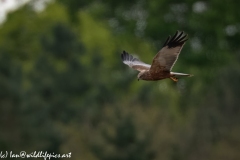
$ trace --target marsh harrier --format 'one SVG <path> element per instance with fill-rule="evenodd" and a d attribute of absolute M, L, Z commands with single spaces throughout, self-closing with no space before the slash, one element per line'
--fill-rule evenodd
<path fill-rule="evenodd" d="M 167 78 L 169 78 L 176 82 L 178 81 L 178 77 L 187 76 L 192 76 L 191 74 L 179 73 L 175 72 L 171 72 L 171 70 L 177 60 L 183 46 L 188 39 L 187 38 L 187 33 L 186 35 L 183 31 L 181 32 L 177 31 L 173 37 L 169 36 L 164 44 L 162 49 L 158 52 L 154 58 L 153 57 L 152 65 L 147 64 L 143 62 L 129 54 L 125 51 L 121 54 L 121 56 L 123 63 L 134 69 L 139 71 L 140 72 L 138 75 L 138 80 L 154 81 L 161 80 Z"/>

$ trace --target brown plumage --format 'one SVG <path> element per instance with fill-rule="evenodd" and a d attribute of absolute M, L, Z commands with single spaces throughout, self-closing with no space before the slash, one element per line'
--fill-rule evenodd
<path fill-rule="evenodd" d="M 193 75 L 183 73 L 171 72 L 171 70 L 177 60 L 183 46 L 188 39 L 187 38 L 187 33 L 186 35 L 183 31 L 181 32 L 177 31 L 173 37 L 169 36 L 165 43 L 164 44 L 162 49 L 157 53 L 152 62 L 152 65 L 147 64 L 143 62 L 129 54 L 125 51 L 121 54 L 121 56 L 123 63 L 134 69 L 139 71 L 140 72 L 138 75 L 138 79 L 149 81 L 154 81 L 169 78 L 176 82 L 178 81 L 178 77 L 185 76 L 191 76 Z"/>

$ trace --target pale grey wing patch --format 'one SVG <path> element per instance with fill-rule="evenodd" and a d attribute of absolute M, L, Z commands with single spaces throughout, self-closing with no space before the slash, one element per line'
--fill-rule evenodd
<path fill-rule="evenodd" d="M 185 32 L 180 32 L 178 30 L 172 38 L 170 35 L 164 44 L 163 47 L 154 58 L 153 61 L 150 71 L 155 69 L 153 68 L 160 68 L 167 71 L 171 71 L 172 68 L 177 60 L 183 46 L 188 39 L 187 38 L 187 34 L 183 33 Z"/>
<path fill-rule="evenodd" d="M 123 63 L 136 70 L 140 71 L 145 70 L 149 70 L 151 66 L 151 65 L 145 63 L 136 58 L 129 54 L 125 51 L 124 50 L 122 54 L 121 55 L 121 56 Z"/>

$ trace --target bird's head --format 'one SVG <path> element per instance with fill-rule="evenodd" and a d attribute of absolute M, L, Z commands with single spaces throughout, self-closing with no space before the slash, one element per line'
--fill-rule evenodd
<path fill-rule="evenodd" d="M 147 71 L 143 70 L 145 71 L 141 71 L 138 75 L 137 78 L 138 76 L 138 81 L 143 79 L 144 75 L 144 73 Z"/>

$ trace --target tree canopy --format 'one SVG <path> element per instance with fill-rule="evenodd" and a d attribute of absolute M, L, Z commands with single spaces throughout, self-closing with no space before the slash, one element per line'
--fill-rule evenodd
<path fill-rule="evenodd" d="M 239 124 L 240 118 L 239 102 L 240 88 L 239 82 L 240 76 L 240 26 L 239 22 L 240 14 L 238 7 L 240 2 L 231 0 L 219 1 L 215 0 L 203 1 L 186 0 L 181 2 L 174 0 L 161 0 L 119 1 L 107 0 L 103 1 L 93 0 L 61 0 L 47 2 L 45 8 L 40 11 L 34 8 L 36 1 L 31 1 L 17 10 L 9 14 L 6 22 L 0 25 L 0 146 L 1 150 L 19 152 L 24 150 L 28 153 L 35 151 L 47 151 L 53 153 L 72 153 L 72 159 L 101 160 L 154 160 L 158 159 L 173 160 L 219 160 L 223 159 L 236 160 L 240 159 L 240 128 Z M 174 34 L 177 29 L 188 33 L 189 37 L 173 70 L 194 74 L 194 77 L 182 79 L 175 83 L 168 79 L 154 82 L 137 81 L 137 72 L 122 64 L 120 53 L 125 50 L 150 64 L 154 56 L 161 48 L 168 35 Z"/>

